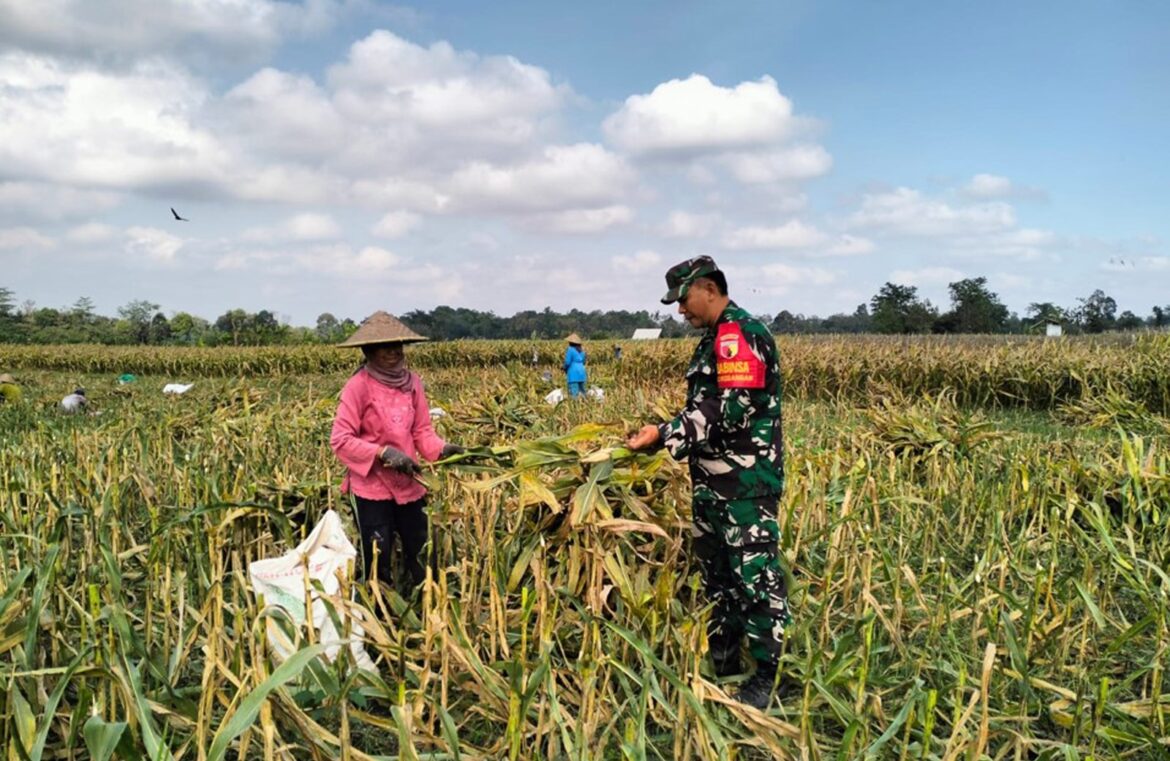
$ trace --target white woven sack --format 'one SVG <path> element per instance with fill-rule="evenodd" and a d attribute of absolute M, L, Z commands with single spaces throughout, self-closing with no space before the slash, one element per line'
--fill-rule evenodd
<path fill-rule="evenodd" d="M 326 595 L 334 598 L 339 594 L 341 583 L 356 556 L 356 549 L 346 536 L 337 512 L 329 509 L 305 540 L 292 550 L 279 557 L 255 561 L 248 565 L 249 580 L 256 595 L 262 596 L 266 604 L 281 607 L 299 627 L 305 624 L 305 603 L 306 587 L 311 591 L 311 621 L 316 641 L 330 646 L 326 648 L 326 657 L 331 661 L 336 658 L 342 643 L 342 636 L 336 629 L 318 592 L 304 577 L 320 583 Z M 268 619 L 266 628 L 269 642 L 278 658 L 284 660 L 295 651 L 295 645 L 273 619 Z M 361 641 L 364 632 L 357 620 L 352 620 L 350 650 L 357 667 L 366 670 L 376 670 Z M 343 619 L 346 612 L 338 606 L 337 613 Z"/>

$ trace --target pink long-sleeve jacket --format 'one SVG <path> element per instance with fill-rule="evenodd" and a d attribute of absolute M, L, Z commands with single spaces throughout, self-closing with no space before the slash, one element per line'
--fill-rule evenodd
<path fill-rule="evenodd" d="M 427 490 L 412 477 L 382 466 L 377 456 L 381 448 L 388 445 L 404 452 L 417 462 L 419 454 L 427 460 L 437 460 L 445 443 L 435 432 L 430 421 L 429 408 L 421 379 L 415 373 L 410 393 L 392 389 L 371 378 L 364 368 L 351 377 L 342 390 L 330 440 L 332 449 L 348 470 L 341 489 L 369 500 L 393 500 L 401 505 L 424 497 Z"/>

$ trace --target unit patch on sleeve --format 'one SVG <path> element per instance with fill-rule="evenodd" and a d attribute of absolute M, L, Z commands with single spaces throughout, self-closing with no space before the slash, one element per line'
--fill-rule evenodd
<path fill-rule="evenodd" d="M 717 381 L 719 388 L 733 388 L 754 389 L 763 388 L 765 384 L 765 367 L 761 359 L 755 355 L 743 334 L 741 327 L 735 321 L 719 324 L 715 344 Z"/>

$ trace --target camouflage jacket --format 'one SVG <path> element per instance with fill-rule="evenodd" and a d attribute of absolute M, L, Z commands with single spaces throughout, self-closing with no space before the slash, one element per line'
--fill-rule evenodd
<path fill-rule="evenodd" d="M 687 405 L 675 419 L 660 426 L 661 441 L 675 459 L 689 458 L 694 498 L 737 499 L 782 494 L 784 482 L 781 411 L 781 380 L 777 350 L 772 336 L 765 326 L 731 301 L 715 325 L 704 334 L 693 355 L 687 373 Z"/>

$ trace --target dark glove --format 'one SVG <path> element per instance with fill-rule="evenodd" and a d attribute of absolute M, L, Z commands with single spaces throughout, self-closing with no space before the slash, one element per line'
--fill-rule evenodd
<path fill-rule="evenodd" d="M 465 453 L 466 449 L 459 445 L 452 443 L 446 443 L 443 447 L 440 453 L 440 459 L 445 459 L 452 456 Z"/>
<path fill-rule="evenodd" d="M 413 460 L 403 452 L 393 447 L 387 446 L 380 452 L 380 458 L 384 466 L 407 475 L 418 472 L 422 472 L 420 466 Z"/>

